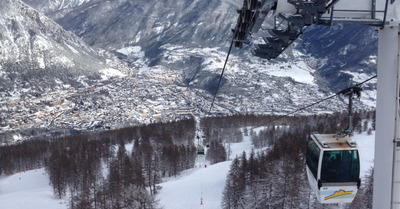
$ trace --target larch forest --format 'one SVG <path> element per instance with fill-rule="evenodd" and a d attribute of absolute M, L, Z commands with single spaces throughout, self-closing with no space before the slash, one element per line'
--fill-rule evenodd
<path fill-rule="evenodd" d="M 193 168 L 196 158 L 196 123 L 193 117 L 180 121 L 122 128 L 123 129 L 80 135 L 59 137 L 50 139 L 34 139 L 15 144 L 0 147 L 0 177 L 27 170 L 44 167 L 49 177 L 49 181 L 56 197 L 61 198 L 69 194 L 70 200 L 69 207 L 73 209 L 126 209 L 130 208 L 151 209 L 161 207 L 156 200 L 157 193 L 161 189 L 158 185 L 164 177 L 178 176 L 182 170 Z M 338 133 L 347 125 L 347 112 L 329 114 L 306 116 L 273 116 L 239 115 L 202 118 L 200 126 L 205 136 L 204 144 L 210 145 L 205 158 L 213 164 L 233 158 L 228 175 L 220 208 L 229 209 L 280 208 L 335 208 L 335 205 L 322 205 L 317 202 L 308 185 L 305 169 L 306 139 L 311 132 L 328 133 Z M 372 208 L 372 169 L 371 174 L 367 176 L 352 204 L 344 205 L 344 208 Z M 366 132 L 370 134 L 375 127 L 375 111 L 359 111 L 354 114 L 353 121 L 356 132 Z M 244 153 L 240 156 L 230 156 L 230 143 L 241 142 L 244 136 L 250 136 L 255 149 L 250 153 Z M 132 146 L 132 150 L 126 148 Z"/>

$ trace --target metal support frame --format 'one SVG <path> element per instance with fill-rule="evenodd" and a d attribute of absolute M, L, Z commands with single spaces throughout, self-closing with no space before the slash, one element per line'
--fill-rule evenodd
<path fill-rule="evenodd" d="M 376 15 L 375 17 L 376 7 L 376 0 L 372 0 L 371 3 L 371 19 L 375 19 Z"/>
<path fill-rule="evenodd" d="M 394 160 L 399 151 L 394 152 L 394 140 L 399 138 L 398 127 L 398 112 L 399 102 L 398 100 L 399 66 L 399 23 L 394 23 L 387 27 L 379 29 L 378 64 L 377 104 L 376 109 L 376 128 L 374 169 L 373 206 L 374 209 L 381 209 L 386 208 L 399 209 L 400 205 L 397 202 L 400 197 L 391 191 L 398 191 L 399 184 L 393 184 L 396 180 L 394 175 L 399 175 L 397 166 Z"/>
<path fill-rule="evenodd" d="M 391 204 L 392 209 L 400 209 L 400 120 L 400 111 L 399 113 L 400 107 L 399 108 L 400 102 L 400 48 L 400 31 L 398 31 L 398 37 L 397 66 L 396 86 L 395 103 L 396 108 L 395 109 L 395 125 L 394 129 L 395 129 L 394 133 L 395 137 L 393 143 L 393 164 L 392 185 L 392 206 Z M 400 30 L 400 25 L 398 25 L 398 29 Z"/>
<path fill-rule="evenodd" d="M 356 85 L 356 86 L 346 89 L 341 92 L 341 94 L 346 95 L 349 97 L 348 108 L 348 125 L 346 129 L 342 132 L 342 134 L 351 136 L 353 133 L 353 125 L 352 121 L 353 117 L 353 97 L 355 93 L 358 98 L 359 98 L 363 89 L 360 86 Z"/>
<path fill-rule="evenodd" d="M 348 126 L 346 130 L 344 130 L 344 133 L 348 133 L 346 134 L 352 135 L 353 131 L 353 125 L 352 121 L 353 117 L 353 91 L 351 91 L 348 96 L 349 96 L 348 111 Z"/>

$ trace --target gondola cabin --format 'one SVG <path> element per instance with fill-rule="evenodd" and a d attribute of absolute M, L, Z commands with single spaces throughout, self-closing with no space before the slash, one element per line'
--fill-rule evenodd
<path fill-rule="evenodd" d="M 204 155 L 205 154 L 204 149 L 205 148 L 201 145 L 198 145 L 197 148 L 197 154 L 200 155 Z"/>
<path fill-rule="evenodd" d="M 321 203 L 348 203 L 352 202 L 360 186 L 360 161 L 358 149 L 355 143 L 351 141 L 350 137 L 330 134 L 311 134 L 308 140 L 306 159 L 306 167 L 308 180 L 311 187 L 317 196 L 318 201 Z"/>

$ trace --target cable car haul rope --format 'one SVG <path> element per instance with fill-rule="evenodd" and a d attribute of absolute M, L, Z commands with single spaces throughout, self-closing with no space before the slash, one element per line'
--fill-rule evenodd
<path fill-rule="evenodd" d="M 348 111 L 348 127 L 342 133 L 336 134 L 317 134 L 315 133 L 310 135 L 307 143 L 306 166 L 307 177 L 311 188 L 317 196 L 317 200 L 321 203 L 348 203 L 352 202 L 361 184 L 360 163 L 358 148 L 356 144 L 351 138 L 353 130 L 352 125 L 353 109 L 353 95 L 360 97 L 362 89 L 361 85 L 377 77 L 375 75 L 349 88 L 347 88 L 335 94 L 308 105 L 304 106 L 286 114 L 252 128 L 251 130 L 265 125 L 316 105 L 339 95 L 345 95 L 349 96 Z M 244 0 L 243 8 L 239 12 L 244 14 L 239 16 L 238 23 L 233 31 L 234 33 L 218 83 L 215 91 L 213 97 L 209 112 L 210 113 L 214 104 L 228 60 L 233 44 L 237 47 L 241 48 L 242 44 L 255 22 L 255 15 L 244 15 L 249 12 L 253 12 L 253 7 Z M 265 58 L 272 58 L 278 56 L 285 48 L 282 44 L 278 44 L 280 49 L 278 53 L 270 53 L 271 49 L 276 50 L 273 46 L 277 44 L 269 39 L 270 45 L 267 52 L 263 51 Z M 284 37 L 288 34 L 280 34 L 279 37 Z M 201 204 L 203 204 L 202 197 L 201 198 Z M 282 39 L 277 42 L 281 43 Z M 285 31 L 289 33 L 292 31 Z"/>
<path fill-rule="evenodd" d="M 360 163 L 358 148 L 356 143 L 351 138 L 353 130 L 352 123 L 352 113 L 353 95 L 360 97 L 362 89 L 361 85 L 376 77 L 374 76 L 352 87 L 343 90 L 337 93 L 335 96 L 341 94 L 349 96 L 348 111 L 348 126 L 342 133 L 336 134 L 317 134 L 315 133 L 310 135 L 307 143 L 306 166 L 307 177 L 311 188 L 317 196 L 317 200 L 321 203 L 348 203 L 352 202 L 361 184 Z"/>
<path fill-rule="evenodd" d="M 345 95 L 349 96 L 348 113 L 348 127 L 341 134 L 311 134 L 308 138 L 306 160 L 306 169 L 309 185 L 316 195 L 317 199 L 320 203 L 348 203 L 352 202 L 361 184 L 360 161 L 357 144 L 351 138 L 353 129 L 352 126 L 352 101 L 354 95 L 360 97 L 362 89 L 361 85 L 377 77 L 375 75 L 351 87 L 338 92 L 335 94 L 305 106 L 272 120 L 252 128 L 252 130 L 306 109 L 339 95 Z M 220 82 L 223 75 L 232 45 L 232 42 L 224 67 L 220 77 Z M 215 94 L 211 105 L 210 112 L 219 87 L 219 82 Z"/>
<path fill-rule="evenodd" d="M 321 99 L 317 101 L 299 108 L 286 114 L 280 116 L 275 118 L 275 119 L 267 121 L 267 122 L 261 123 L 258 125 L 253 127 L 248 131 L 254 130 L 263 126 L 265 126 L 273 122 L 277 121 L 294 114 L 316 105 L 333 98 L 340 95 L 345 95 L 350 91 L 352 91 L 349 89 L 359 88 L 364 84 L 375 78 L 377 78 L 377 75 L 375 75 L 351 87 L 347 88 L 332 95 Z M 223 138 L 224 139 L 229 139 L 241 133 L 237 133 L 233 134 Z"/>
<path fill-rule="evenodd" d="M 362 9 L 352 9 L 352 3 L 335 4 L 339 1 L 315 1 L 293 0 L 284 1 L 270 0 L 259 1 L 255 0 L 243 0 L 243 6 L 238 11 L 239 15 L 233 38 L 235 47 L 242 48 L 244 42 L 248 40 L 248 36 L 258 32 L 262 25 L 264 19 L 273 19 L 273 28 L 267 29 L 267 33 L 262 35 L 264 43 L 253 43 L 251 49 L 253 55 L 270 60 L 278 57 L 292 43 L 302 34 L 305 27 L 315 24 L 323 24 L 330 25 L 334 22 L 350 22 L 381 27 L 379 33 L 379 47 L 385 50 L 378 50 L 379 63 L 378 70 L 382 76 L 378 92 L 391 90 L 383 96 L 378 98 L 380 102 L 386 102 L 391 105 L 380 106 L 377 110 L 377 115 L 384 115 L 385 120 L 388 115 L 384 114 L 386 108 L 390 111 L 395 111 L 396 118 L 389 118 L 387 122 L 380 118 L 381 123 L 385 122 L 385 126 L 380 126 L 378 130 L 387 125 L 389 130 L 394 126 L 394 131 L 379 131 L 379 136 L 385 143 L 378 149 L 388 148 L 393 154 L 393 144 L 389 141 L 399 138 L 396 129 L 398 125 L 398 88 L 398 78 L 395 87 L 391 86 L 394 76 L 399 77 L 397 71 L 400 65 L 390 61 L 397 59 L 400 47 L 396 44 L 399 39 L 398 32 L 398 17 L 389 13 L 400 5 L 394 1 L 383 1 L 378 4 L 372 1 L 373 6 L 369 16 L 361 13 L 371 9 L 367 6 Z M 352 120 L 353 96 L 360 97 L 361 85 L 378 76 L 373 76 L 350 88 L 345 89 L 335 94 L 305 106 L 261 124 L 251 129 L 255 129 L 316 105 L 339 95 L 345 95 L 349 97 L 348 108 L 348 127 L 339 134 L 310 134 L 308 141 L 306 164 L 307 176 L 311 187 L 317 196 L 318 201 L 322 203 L 345 203 L 352 202 L 360 185 L 360 160 L 357 145 L 351 139 L 353 128 Z M 382 155 L 375 159 L 381 169 L 374 174 L 374 180 L 380 179 L 381 184 L 374 184 L 374 190 L 381 191 L 384 194 L 374 195 L 374 208 L 388 208 L 395 205 L 400 205 L 398 196 L 396 192 L 400 187 L 395 178 L 399 166 L 395 166 L 394 160 L 400 151 L 396 151 L 391 158 L 390 154 L 386 156 Z M 381 166 L 386 162 L 392 162 L 393 166 Z M 386 21 L 386 14 L 392 17 L 391 21 Z M 384 173 L 387 169 L 393 169 L 394 173 L 390 172 Z M 356 5 L 368 5 L 361 1 Z M 380 7 L 378 18 L 376 7 Z M 391 25 L 389 29 L 384 25 Z M 334 11 L 340 11 L 337 15 Z M 395 134 L 385 134 L 390 132 Z M 383 182 L 383 177 L 387 178 Z"/>

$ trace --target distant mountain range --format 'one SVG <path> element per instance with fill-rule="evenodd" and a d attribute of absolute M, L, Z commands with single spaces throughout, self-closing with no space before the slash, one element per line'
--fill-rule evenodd
<path fill-rule="evenodd" d="M 0 92 L 21 91 L 21 88 L 35 92 L 35 91 L 42 92 L 46 89 L 55 89 L 61 84 L 70 85 L 79 84 L 78 77 L 82 76 L 90 79 L 99 78 L 98 70 L 110 67 L 105 62 L 105 58 L 101 56 L 98 52 L 94 50 L 73 33 L 66 31 L 56 23 L 27 5 L 17 0 L 5 0 L 1 2 L 0 10 L 1 14 L 0 19 L 0 79 L 1 83 L 0 88 Z"/>
<path fill-rule="evenodd" d="M 105 89 L 124 88 L 124 92 L 129 92 L 132 85 L 153 93 L 158 89 L 149 89 L 147 85 L 168 85 L 168 92 L 175 92 L 169 100 L 179 109 L 189 109 L 194 112 L 203 111 L 215 92 L 219 77 L 232 36 L 231 29 L 235 27 L 238 14 L 236 10 L 242 6 L 242 0 L 141 0 L 137 1 L 123 0 L 108 1 L 100 0 L 22 0 L 3 0 L 0 7 L 0 103 L 3 109 L 0 113 L 0 131 L 15 130 L 25 126 L 33 127 L 34 121 L 17 120 L 13 126 L 8 126 L 8 120 L 17 110 L 14 105 L 29 98 L 21 95 L 29 94 L 40 99 L 44 92 L 53 92 L 75 88 L 73 95 L 75 106 L 73 111 L 67 109 L 74 105 L 65 102 L 63 111 L 76 115 L 78 111 L 85 111 L 87 123 L 95 121 L 108 121 L 108 127 L 119 127 L 114 115 L 102 115 L 103 119 L 99 119 L 89 113 L 96 111 L 90 108 L 105 108 L 98 105 L 97 98 L 82 106 L 82 95 L 76 95 L 75 92 L 88 92 L 84 88 L 92 89 L 92 85 Z M 376 73 L 377 35 L 373 29 L 365 26 L 336 24 L 331 27 L 321 26 L 312 26 L 305 29 L 304 34 L 277 59 L 268 61 L 252 56 L 250 52 L 252 41 L 242 49 L 233 49 L 215 102 L 227 112 L 260 112 L 264 114 L 279 111 L 286 112 L 349 86 L 353 81 L 358 82 Z M 191 92 L 190 101 L 182 102 L 181 91 L 176 91 L 174 86 L 187 87 Z M 37 103 L 34 108 L 25 105 L 24 110 L 37 115 L 46 110 Z M 158 99 L 152 97 L 148 99 L 139 99 L 143 104 L 162 107 L 161 101 L 153 102 Z M 375 88 L 373 81 L 365 86 L 369 92 L 366 100 L 373 101 Z M 65 113 L 54 117 L 63 118 L 61 123 L 52 122 L 57 119 L 46 119 L 47 124 L 70 124 Z M 255 40 L 262 36 L 264 30 L 250 37 Z M 338 108 L 326 103 L 326 110 Z M 112 77 L 118 75 L 115 79 L 106 81 L 104 77 Z M 135 95 L 131 91 L 129 99 L 136 100 Z M 112 97 L 124 98 L 128 96 L 116 94 Z M 142 122 L 142 115 L 136 120 Z M 64 92 L 56 95 L 69 95 Z M 121 104 L 113 104 L 120 108 Z M 169 116 L 164 120 L 170 120 Z"/>
<path fill-rule="evenodd" d="M 149 66 L 162 65 L 169 67 L 175 67 L 183 69 L 184 81 L 191 80 L 197 75 L 187 72 L 188 68 L 194 69 L 193 63 L 199 62 L 192 59 L 200 60 L 204 57 L 192 57 L 190 61 L 172 65 L 168 65 L 162 61 L 165 56 L 165 45 L 176 45 L 188 48 L 201 48 L 217 46 L 222 50 L 226 50 L 232 36 L 230 29 L 235 27 L 237 15 L 236 9 L 241 8 L 242 0 L 209 0 L 205 1 L 199 0 L 170 0 L 160 1 L 156 0 L 138 1 L 121 0 L 115 1 L 91 0 L 51 0 L 44 2 L 40 0 L 23 0 L 28 4 L 47 15 L 59 24 L 66 30 L 72 32 L 81 37 L 84 42 L 97 49 L 103 49 L 110 52 L 115 52 L 119 49 L 131 46 L 140 46 L 144 51 Z M 320 26 L 313 26 L 306 29 L 300 40 L 296 42 L 295 48 L 306 55 L 305 60 L 310 60 L 309 65 L 316 69 L 320 76 L 326 81 L 326 85 L 334 91 L 348 86 L 352 75 L 346 72 L 373 74 L 376 69 L 377 36 L 371 27 L 356 25 L 345 25 L 339 24 L 332 27 Z M 248 53 L 244 53 L 247 49 L 235 51 L 245 59 L 254 59 Z M 132 60 L 124 59 L 133 66 Z M 288 48 L 287 53 L 291 53 L 292 48 Z"/>
<path fill-rule="evenodd" d="M 326 81 L 331 89 L 335 91 L 348 87 L 352 78 L 356 81 L 359 81 L 359 77 L 367 77 L 376 74 L 377 51 L 378 45 L 378 34 L 373 27 L 362 25 L 340 24 L 336 24 L 331 27 L 323 26 L 312 26 L 306 29 L 295 48 L 315 58 L 315 63 L 310 63 Z M 374 88 L 367 83 L 367 88 Z"/>

